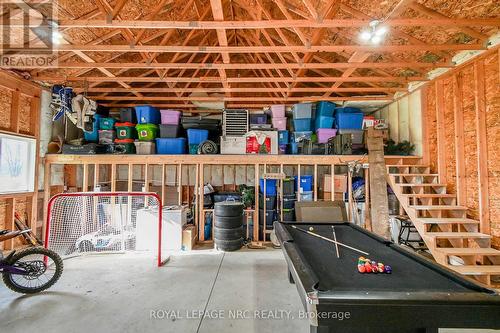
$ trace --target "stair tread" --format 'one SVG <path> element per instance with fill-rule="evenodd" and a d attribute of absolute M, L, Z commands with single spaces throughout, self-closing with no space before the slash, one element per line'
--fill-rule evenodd
<path fill-rule="evenodd" d="M 447 267 L 464 275 L 479 275 L 496 274 L 494 275 L 500 274 L 500 265 L 464 265 L 458 266 L 452 265 L 448 265 Z"/>
<path fill-rule="evenodd" d="M 408 187 L 413 186 L 411 187 L 426 186 L 431 186 L 442 187 L 446 186 L 446 184 L 438 183 L 398 183 L 394 185 Z"/>
<path fill-rule="evenodd" d="M 417 218 L 417 222 L 418 221 L 425 224 L 435 224 L 456 223 L 460 223 L 475 224 L 479 224 L 480 222 L 476 220 L 465 218 Z"/>
<path fill-rule="evenodd" d="M 492 236 L 487 234 L 476 232 L 428 232 L 424 234 L 427 236 L 443 238 L 491 238 Z"/>
<path fill-rule="evenodd" d="M 420 210 L 467 210 L 468 208 L 464 206 L 446 205 L 411 205 L 408 207 L 413 209 Z"/>
<path fill-rule="evenodd" d="M 438 248 L 437 250 L 444 253 L 454 255 L 500 255 L 500 251 L 493 248 Z"/>
<path fill-rule="evenodd" d="M 432 198 L 455 198 L 455 194 L 451 194 L 447 193 L 443 194 L 435 193 L 425 193 L 421 194 L 415 193 L 408 194 L 405 193 L 401 194 L 401 195 L 409 197 L 413 197 Z"/>

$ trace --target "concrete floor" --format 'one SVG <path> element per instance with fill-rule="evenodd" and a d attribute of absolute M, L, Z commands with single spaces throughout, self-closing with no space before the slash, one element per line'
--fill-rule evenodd
<path fill-rule="evenodd" d="M 12 333 L 30 331 L 55 333 L 102 332 L 182 332 L 193 333 L 256 332 L 260 333 L 271 332 L 309 332 L 307 320 L 298 319 L 297 315 L 302 309 L 299 296 L 294 286 L 287 283 L 286 264 L 280 250 L 244 250 L 225 254 L 213 251 L 200 251 L 190 255 L 173 256 L 167 266 L 159 269 L 155 267 L 152 258 L 142 255 L 118 255 L 90 256 L 65 260 L 65 270 L 59 282 L 47 292 L 32 296 L 21 296 L 0 285 L 0 331 Z M 442 330 L 441 333 L 460 332 L 500 332 L 488 330 Z M 200 311 L 210 314 L 210 318 L 200 318 Z M 229 318 L 240 309 L 240 318 Z M 268 319 L 256 319 L 257 314 Z M 288 318 L 288 312 L 296 318 Z"/>

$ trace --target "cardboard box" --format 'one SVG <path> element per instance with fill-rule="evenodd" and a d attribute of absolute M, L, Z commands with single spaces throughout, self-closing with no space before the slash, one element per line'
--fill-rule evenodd
<path fill-rule="evenodd" d="M 334 178 L 334 192 L 347 192 L 347 175 L 335 175 Z M 325 174 L 322 179 L 322 181 L 320 185 L 320 188 L 325 192 L 332 192 L 331 187 L 331 175 L 329 174 Z"/>
<path fill-rule="evenodd" d="M 318 195 L 318 199 L 328 201 L 332 201 L 331 198 L 331 192 L 329 192 L 319 191 Z M 344 192 L 334 192 L 334 201 L 343 201 L 344 199 Z"/>
<path fill-rule="evenodd" d="M 297 222 L 343 222 L 348 221 L 347 216 L 345 205 L 344 201 L 319 201 L 315 202 L 296 202 L 295 206 L 296 218 Z"/>
<path fill-rule="evenodd" d="M 196 243 L 196 236 L 197 238 L 196 230 L 195 226 L 191 225 L 184 227 L 182 234 L 182 250 L 185 251 L 189 251 L 193 250 L 194 246 Z"/>
<path fill-rule="evenodd" d="M 244 136 L 238 137 L 225 137 L 221 136 L 220 139 L 220 148 L 221 154 L 231 154 L 242 155 L 246 154 L 246 139 Z"/>

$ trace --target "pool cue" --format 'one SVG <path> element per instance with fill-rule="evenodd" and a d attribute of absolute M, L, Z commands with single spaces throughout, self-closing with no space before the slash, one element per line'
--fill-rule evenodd
<path fill-rule="evenodd" d="M 336 234 L 334 226 L 332 226 L 332 230 L 334 241 L 337 242 Z M 337 253 L 337 258 L 340 258 L 338 245 L 339 244 L 335 243 L 336 255 Z"/>
<path fill-rule="evenodd" d="M 363 251 L 347 245 L 330 239 L 326 237 L 320 235 L 297 227 L 293 225 L 290 226 L 295 229 L 300 231 L 322 239 L 339 245 L 352 250 L 358 252 L 367 256 L 370 254 L 368 253 Z"/>

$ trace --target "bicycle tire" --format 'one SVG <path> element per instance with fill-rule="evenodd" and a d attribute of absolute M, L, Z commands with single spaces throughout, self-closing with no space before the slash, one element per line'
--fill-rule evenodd
<path fill-rule="evenodd" d="M 46 256 L 52 259 L 56 267 L 55 273 L 53 277 L 48 281 L 44 284 L 36 288 L 28 288 L 20 286 L 11 279 L 14 274 L 3 272 L 2 277 L 3 281 L 8 288 L 14 291 L 19 293 L 30 294 L 34 294 L 40 292 L 49 288 L 55 284 L 59 279 L 62 273 L 63 269 L 63 262 L 61 258 L 58 254 L 53 251 L 46 249 L 42 247 L 33 247 L 26 249 L 19 252 L 14 255 L 8 263 L 13 264 L 25 256 L 35 254 L 41 254 Z"/>

